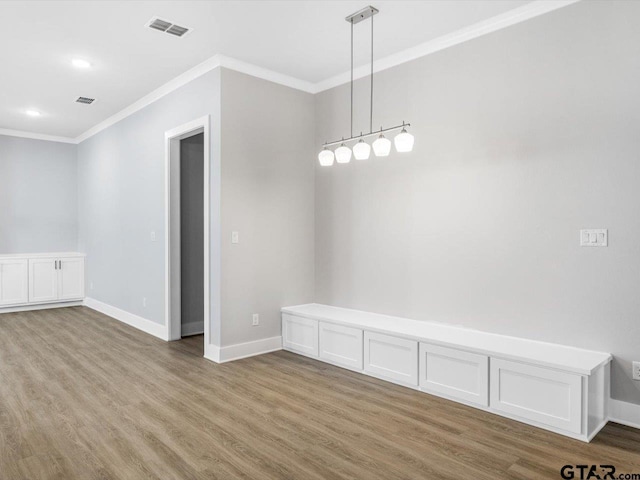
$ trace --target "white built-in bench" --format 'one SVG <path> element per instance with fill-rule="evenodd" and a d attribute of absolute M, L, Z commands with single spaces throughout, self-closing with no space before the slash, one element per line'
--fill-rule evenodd
<path fill-rule="evenodd" d="M 606 423 L 608 410 L 610 354 L 490 333 L 439 323 L 413 320 L 317 304 L 309 304 L 282 308 L 283 349 L 475 407 L 577 439 L 589 442 Z"/>

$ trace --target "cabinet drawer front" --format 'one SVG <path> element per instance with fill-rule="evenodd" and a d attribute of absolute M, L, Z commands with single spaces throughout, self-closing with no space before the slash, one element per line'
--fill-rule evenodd
<path fill-rule="evenodd" d="M 319 357 L 324 360 L 349 368 L 358 370 L 362 370 L 363 364 L 363 331 L 356 328 L 349 327 L 322 322 L 319 323 Z"/>
<path fill-rule="evenodd" d="M 490 393 L 490 404 L 493 409 L 514 415 L 543 424 L 579 434 L 581 433 L 582 408 L 582 377 L 578 375 L 509 361 L 491 358 Z"/>
<path fill-rule="evenodd" d="M 318 357 L 318 321 L 283 313 L 282 318 L 283 342 L 283 347 L 296 352 L 315 357 Z"/>
<path fill-rule="evenodd" d="M 387 335 L 365 331 L 364 336 L 364 369 L 367 373 L 400 383 L 413 386 L 418 386 L 418 342 Z"/>
<path fill-rule="evenodd" d="M 28 302 L 28 263 L 27 259 L 14 259 L 10 260 L 0 260 L 0 306 L 24 304 Z"/>
<path fill-rule="evenodd" d="M 489 373 L 488 368 L 489 360 L 487 356 L 472 353 L 450 348 L 424 343 L 420 343 L 420 386 L 422 390 L 455 398 L 483 406 L 488 406 L 488 395 Z"/>

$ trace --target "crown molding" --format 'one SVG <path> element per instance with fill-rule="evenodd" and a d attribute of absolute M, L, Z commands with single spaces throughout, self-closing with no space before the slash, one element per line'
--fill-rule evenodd
<path fill-rule="evenodd" d="M 142 109 L 208 72 L 220 66 L 220 57 L 216 55 L 190 69 L 154 90 L 127 107 L 89 129 L 76 138 L 76 143 L 80 143 L 85 140 Z"/>
<path fill-rule="evenodd" d="M 350 81 L 350 70 L 316 83 L 309 82 L 236 59 L 218 54 L 176 77 L 112 116 L 92 127 L 74 139 L 27 132 L 0 129 L 0 135 L 9 135 L 28 138 L 78 144 L 158 100 L 188 83 L 216 68 L 223 67 L 292 88 L 314 94 L 339 86 Z M 581 0 L 535 0 L 535 1 L 494 17 L 378 60 L 374 62 L 374 72 L 379 72 L 482 36 L 570 5 Z M 354 69 L 354 80 L 370 75 L 370 65 L 365 65 Z"/>
<path fill-rule="evenodd" d="M 31 139 L 64 143 L 76 144 L 77 143 L 76 139 L 65 137 L 42 134 L 31 132 L 14 130 L 10 129 L 4 129 L 0 128 L 0 135 L 6 136 L 10 136 Z"/>
<path fill-rule="evenodd" d="M 459 44 L 536 17 L 578 2 L 579 0 L 538 0 L 448 34 L 378 60 L 374 62 L 374 72 L 379 72 Z M 315 84 L 315 94 L 346 83 L 350 82 L 350 70 Z M 370 76 L 370 65 L 365 65 L 354 69 L 354 80 L 365 77 Z"/>

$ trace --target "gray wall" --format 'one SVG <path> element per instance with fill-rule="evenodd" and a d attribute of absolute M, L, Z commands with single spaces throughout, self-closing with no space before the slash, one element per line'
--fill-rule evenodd
<path fill-rule="evenodd" d="M 612 397 L 640 404 L 640 382 L 631 381 L 631 360 L 640 360 L 640 258 L 638 208 L 640 204 L 640 89 L 640 2 L 582 2 L 383 72 L 376 76 L 375 126 L 412 121 L 416 144 L 413 153 L 325 168 L 316 167 L 316 302 L 426 320 L 437 320 L 500 333 L 612 352 L 614 356 Z M 349 86 L 345 85 L 316 95 L 316 144 L 342 136 L 348 129 Z M 609 228 L 609 248 L 579 248 L 580 228 Z M 358 83 L 356 131 L 367 130 L 367 80 Z"/>
<path fill-rule="evenodd" d="M 204 219 L 203 191 L 204 173 L 204 134 L 200 133 L 180 141 L 180 251 L 181 273 L 180 277 L 181 297 L 181 313 L 182 333 L 203 332 L 204 300 Z"/>
<path fill-rule="evenodd" d="M 77 166 L 76 145 L 14 137 L 0 135 L 0 253 L 28 253 L 73 251 L 77 250 Z"/>
<path fill-rule="evenodd" d="M 280 310 L 282 306 L 313 301 L 314 267 L 314 165 L 314 104 L 313 95 L 229 70 L 222 69 L 222 279 L 222 345 L 229 345 L 281 335 Z M 252 327 L 252 313 L 260 314 L 260 326 Z M 239 231 L 239 244 L 231 244 L 232 231 Z"/>
<path fill-rule="evenodd" d="M 313 301 L 314 181 L 314 101 L 312 95 L 226 69 L 216 69 L 79 144 L 80 249 L 87 253 L 87 280 L 94 288 L 87 291 L 88 296 L 164 325 L 164 132 L 206 114 L 212 113 L 211 221 L 212 281 L 212 344 L 226 346 L 280 335 L 280 308 L 284 305 Z M 231 245 L 232 230 L 240 231 L 240 244 Z M 252 313 L 260 313 L 260 327 L 251 326 Z M 150 231 L 156 231 L 157 242 L 150 241 Z M 143 307 L 142 298 L 147 297 L 147 306 Z"/>
<path fill-rule="evenodd" d="M 106 129 L 78 145 L 79 219 L 79 248 L 87 254 L 87 296 L 161 324 L 165 323 L 165 228 L 164 213 L 165 197 L 165 132 L 205 115 L 211 115 L 211 260 L 212 324 L 217 327 L 212 330 L 211 344 L 219 344 L 219 274 L 220 154 L 220 69 L 215 69 Z M 151 241 L 151 231 L 156 233 L 156 242 Z M 143 307 L 143 298 L 147 298 L 147 306 Z"/>

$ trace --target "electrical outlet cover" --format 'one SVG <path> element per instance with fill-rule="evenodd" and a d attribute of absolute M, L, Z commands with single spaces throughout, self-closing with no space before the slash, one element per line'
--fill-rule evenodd
<path fill-rule="evenodd" d="M 639 380 L 640 382 L 640 361 L 634 361 L 633 364 L 633 380 Z"/>

